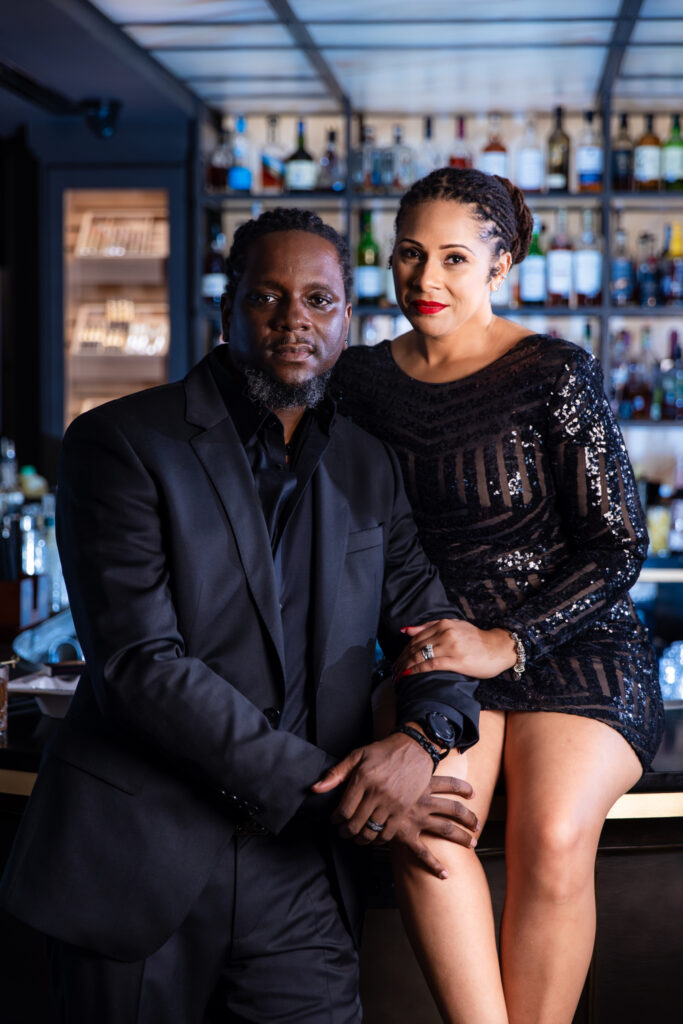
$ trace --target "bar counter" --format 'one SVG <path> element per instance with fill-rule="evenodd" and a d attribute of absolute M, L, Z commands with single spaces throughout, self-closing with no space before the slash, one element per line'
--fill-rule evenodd
<path fill-rule="evenodd" d="M 598 919 L 596 950 L 574 1024 L 638 1024 L 679 1020 L 683 1003 L 680 966 L 683 961 L 683 705 L 682 701 L 667 705 L 665 735 L 651 770 L 612 807 L 601 837 L 596 872 Z M 398 918 L 387 857 L 379 853 L 375 859 L 361 959 L 361 980 L 366 1024 L 440 1024 Z M 4 865 L 18 823 L 36 777 L 43 748 L 60 721 L 41 714 L 33 697 L 10 696 L 9 727 L 5 745 L 0 748 L 0 866 Z M 46 985 L 46 966 L 40 937 L 4 914 L 0 919 L 0 987 L 3 1009 L 11 1011 L 6 1019 L 29 1024 L 51 1024 L 53 1017 Z M 489 880 L 496 918 L 499 922 L 504 898 L 504 837 L 505 795 L 501 788 L 495 795 L 489 820 L 481 836 L 478 851 Z"/>

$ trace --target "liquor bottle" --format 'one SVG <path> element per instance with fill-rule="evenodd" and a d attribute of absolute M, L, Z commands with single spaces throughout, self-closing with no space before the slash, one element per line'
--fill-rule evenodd
<path fill-rule="evenodd" d="M 544 154 L 537 138 L 535 118 L 529 116 L 526 121 L 524 136 L 517 157 L 517 184 L 519 188 L 528 193 L 539 193 L 543 190 L 544 184 L 545 167 Z"/>
<path fill-rule="evenodd" d="M 415 180 L 415 156 L 412 148 L 406 145 L 403 140 L 403 127 L 398 123 L 393 129 L 394 143 L 391 149 L 391 154 L 393 173 L 393 188 L 400 189 L 408 188 Z"/>
<path fill-rule="evenodd" d="M 610 286 L 613 305 L 624 306 L 629 304 L 633 299 L 635 284 L 634 266 L 627 249 L 627 237 L 626 233 L 618 221 L 615 233 L 615 244 L 610 271 Z"/>
<path fill-rule="evenodd" d="M 672 329 L 669 336 L 669 356 L 661 363 L 662 379 L 662 419 L 668 421 L 683 420 L 683 361 L 681 357 L 681 348 L 677 329 Z"/>
<path fill-rule="evenodd" d="M 500 115 L 492 112 L 489 116 L 489 129 L 488 140 L 479 157 L 479 169 L 487 173 L 504 177 L 508 177 L 507 162 L 507 150 L 500 137 Z"/>
<path fill-rule="evenodd" d="M 574 253 L 574 280 L 577 302 L 578 306 L 594 306 L 601 304 L 602 292 L 602 254 L 599 242 L 594 228 L 594 211 L 586 208 L 583 212 L 583 228 L 580 240 Z"/>
<path fill-rule="evenodd" d="M 623 112 L 620 116 L 620 125 L 618 133 L 612 141 L 612 186 L 614 190 L 629 191 L 633 188 L 633 144 L 628 132 L 628 115 Z"/>
<path fill-rule="evenodd" d="M 435 142 L 433 131 L 433 119 L 429 116 L 425 116 L 423 124 L 423 140 L 414 155 L 414 172 L 415 180 L 420 179 L 441 166 L 443 162 L 440 149 Z"/>
<path fill-rule="evenodd" d="M 297 148 L 285 162 L 285 179 L 288 192 L 306 192 L 314 190 L 316 186 L 318 170 L 317 164 L 305 147 L 305 127 L 303 121 L 299 121 L 297 127 Z"/>
<path fill-rule="evenodd" d="M 645 119 L 645 132 L 637 141 L 634 152 L 634 187 L 636 191 L 655 191 L 659 189 L 661 168 L 661 146 L 659 137 L 653 132 L 654 114 L 646 114 Z"/>
<path fill-rule="evenodd" d="M 557 213 L 557 227 L 552 239 L 546 256 L 547 264 L 547 301 L 550 306 L 569 306 L 572 288 L 572 244 L 567 229 L 567 209 L 560 207 Z"/>
<path fill-rule="evenodd" d="M 674 491 L 671 501 L 671 523 L 668 546 L 671 553 L 676 554 L 683 553 L 683 455 L 678 455 L 676 462 L 676 467 L 674 481 Z"/>
<path fill-rule="evenodd" d="M 548 139 L 547 160 L 547 190 L 552 193 L 565 192 L 569 190 L 569 175 L 570 141 L 562 126 L 563 116 L 563 108 L 558 106 L 554 110 L 555 126 Z"/>
<path fill-rule="evenodd" d="M 465 141 L 465 118 L 459 114 L 456 120 L 456 136 L 453 144 L 449 162 L 450 166 L 459 169 L 468 169 L 472 167 L 472 154 Z"/>
<path fill-rule="evenodd" d="M 612 351 L 610 385 L 610 401 L 612 410 L 615 416 L 622 420 L 628 420 L 631 415 L 631 408 L 624 400 L 624 387 L 628 378 L 628 360 L 630 340 L 630 333 L 626 330 L 620 330 L 612 342 Z"/>
<path fill-rule="evenodd" d="M 586 320 L 583 330 L 581 345 L 585 351 L 592 355 L 593 354 L 593 344 L 592 329 L 590 321 Z"/>
<path fill-rule="evenodd" d="M 526 257 L 519 267 L 519 286 L 520 302 L 524 305 L 544 305 L 546 300 L 546 258 L 540 243 L 540 237 L 542 226 L 540 219 L 534 215 L 532 240 Z"/>
<path fill-rule="evenodd" d="M 671 135 L 662 148 L 661 155 L 661 172 L 663 188 L 669 191 L 683 191 L 683 140 L 681 136 L 680 115 L 675 113 L 672 117 Z"/>
<path fill-rule="evenodd" d="M 659 285 L 661 298 L 663 303 L 679 306 L 683 305 L 683 240 L 680 222 L 674 222 L 669 228 L 667 240 L 660 264 L 660 274 Z"/>
<path fill-rule="evenodd" d="M 584 128 L 576 153 L 578 192 L 596 192 L 601 191 L 603 183 L 603 148 L 599 136 L 594 127 L 594 116 L 593 111 L 585 111 L 584 116 Z"/>
<path fill-rule="evenodd" d="M 211 154 L 207 169 L 207 188 L 214 192 L 224 192 L 227 188 L 228 174 L 231 158 L 229 136 L 228 131 L 221 131 L 217 145 Z"/>
<path fill-rule="evenodd" d="M 201 286 L 202 297 L 206 303 L 217 309 L 220 305 L 220 301 L 227 285 L 227 277 L 225 271 L 225 253 L 226 239 L 219 221 L 215 221 L 210 224 L 210 238 L 204 258 Z"/>
<path fill-rule="evenodd" d="M 236 121 L 234 134 L 231 149 L 231 162 L 228 172 L 228 188 L 234 191 L 247 192 L 251 191 L 252 176 L 251 165 L 251 147 L 246 132 L 246 118 L 239 116 Z"/>
<path fill-rule="evenodd" d="M 336 142 L 336 133 L 335 129 L 328 129 L 327 140 L 325 151 L 320 160 L 320 166 L 318 180 L 318 188 L 323 191 L 341 192 L 345 187 L 345 169 L 344 162 L 338 154 Z"/>
<path fill-rule="evenodd" d="M 286 152 L 278 137 L 278 118 L 271 115 L 268 119 L 268 134 L 267 141 L 261 153 L 261 183 L 263 192 L 267 194 L 279 194 L 285 191 L 285 164 Z"/>
<path fill-rule="evenodd" d="M 372 236 L 372 215 L 370 211 L 364 210 L 360 213 L 361 229 L 361 235 L 356 251 L 355 288 L 359 304 L 373 304 L 378 302 L 384 291 L 383 270 L 381 264 L 379 247 Z"/>
<path fill-rule="evenodd" d="M 638 250 L 636 280 L 638 299 L 641 306 L 654 307 L 658 302 L 659 283 L 658 262 L 654 250 L 655 242 L 654 235 L 644 231 L 638 238 Z"/>

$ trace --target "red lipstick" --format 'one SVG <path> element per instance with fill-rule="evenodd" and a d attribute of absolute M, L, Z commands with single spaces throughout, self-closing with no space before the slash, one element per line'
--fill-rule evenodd
<path fill-rule="evenodd" d="M 437 302 L 417 301 L 417 300 L 410 303 L 419 314 L 432 315 L 437 313 L 446 308 L 446 305 Z"/>

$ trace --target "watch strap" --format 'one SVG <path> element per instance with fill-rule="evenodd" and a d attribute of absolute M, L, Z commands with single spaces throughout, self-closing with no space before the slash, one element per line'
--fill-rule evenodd
<path fill-rule="evenodd" d="M 442 759 L 448 755 L 449 751 L 441 752 L 429 739 L 416 729 L 408 725 L 401 725 L 393 731 L 397 733 L 402 733 L 414 740 L 429 754 L 432 759 L 434 766 L 434 770 L 438 767 Z"/>

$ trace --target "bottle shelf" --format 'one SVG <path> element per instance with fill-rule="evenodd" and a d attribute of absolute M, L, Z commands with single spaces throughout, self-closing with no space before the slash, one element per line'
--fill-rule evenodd
<path fill-rule="evenodd" d="M 683 420 L 646 420 L 624 419 L 619 419 L 619 424 L 622 429 L 658 429 L 683 428 Z"/>

